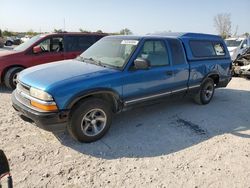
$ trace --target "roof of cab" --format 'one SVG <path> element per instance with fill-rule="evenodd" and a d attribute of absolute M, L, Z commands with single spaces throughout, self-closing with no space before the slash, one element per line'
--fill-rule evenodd
<path fill-rule="evenodd" d="M 205 39 L 221 39 L 221 37 L 217 35 L 208 34 L 198 33 L 170 33 L 166 35 L 168 36 L 172 36 L 178 38 L 190 38 Z"/>
<path fill-rule="evenodd" d="M 145 39 L 150 38 L 171 38 L 188 39 L 190 38 L 194 39 L 211 40 L 211 39 L 215 40 L 215 39 L 219 40 L 223 39 L 219 36 L 217 35 L 208 34 L 196 33 L 189 33 L 173 32 L 169 32 L 171 33 L 156 34 L 144 35 L 140 36 L 130 35 L 118 35 L 108 36 L 108 38 L 119 38 L 123 39 L 138 40 L 145 38 Z"/>

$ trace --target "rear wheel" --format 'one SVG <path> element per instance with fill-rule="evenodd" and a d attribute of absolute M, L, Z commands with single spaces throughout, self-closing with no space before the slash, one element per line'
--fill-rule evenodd
<path fill-rule="evenodd" d="M 7 87 L 11 89 L 15 89 L 17 84 L 17 77 L 19 73 L 20 72 L 24 69 L 21 67 L 12 67 L 14 68 L 10 68 L 6 73 L 4 77 L 4 83 Z"/>
<path fill-rule="evenodd" d="M 200 90 L 198 92 L 195 96 L 194 98 L 195 102 L 198 102 L 196 103 L 204 105 L 209 103 L 213 97 L 214 93 L 214 88 L 215 90 L 214 83 L 213 79 L 209 78 L 207 78 L 203 83 L 201 86 Z"/>
<path fill-rule="evenodd" d="M 68 130 L 72 137 L 77 140 L 81 142 L 91 142 L 96 141 L 102 137 L 103 137 L 110 127 L 112 120 L 112 111 L 109 104 L 103 100 L 96 98 L 89 98 L 82 102 L 73 109 L 68 126 Z"/>

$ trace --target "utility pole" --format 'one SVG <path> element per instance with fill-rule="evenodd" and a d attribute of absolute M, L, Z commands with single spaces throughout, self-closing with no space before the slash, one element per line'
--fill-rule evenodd
<path fill-rule="evenodd" d="M 65 17 L 63 20 L 63 26 L 64 24 L 63 28 L 63 32 L 66 31 L 65 28 Z"/>

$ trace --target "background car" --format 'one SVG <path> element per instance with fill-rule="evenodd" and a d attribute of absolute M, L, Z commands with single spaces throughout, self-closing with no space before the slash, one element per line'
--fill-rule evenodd
<path fill-rule="evenodd" d="M 242 37 L 237 37 L 239 38 L 229 38 L 225 40 L 225 42 L 227 46 L 229 52 L 232 60 L 234 60 L 238 58 L 238 57 L 244 53 L 248 46 L 249 48 L 250 44 L 250 37 L 246 38 Z"/>
<path fill-rule="evenodd" d="M 25 42 L 31 38 L 32 37 L 26 36 L 25 36 L 21 38 L 21 42 Z"/>
<path fill-rule="evenodd" d="M 53 33 L 51 34 L 38 35 L 23 43 L 12 50 L 0 52 L 0 82 L 4 83 L 8 88 L 15 88 L 17 81 L 17 76 L 19 72 L 28 67 L 60 60 L 71 59 L 75 58 L 97 41 L 108 34 L 92 33 Z"/>
<path fill-rule="evenodd" d="M 20 38 L 16 37 L 12 36 L 14 37 L 7 37 L 6 42 L 5 40 L 5 44 L 6 46 L 19 45 L 22 43 Z"/>

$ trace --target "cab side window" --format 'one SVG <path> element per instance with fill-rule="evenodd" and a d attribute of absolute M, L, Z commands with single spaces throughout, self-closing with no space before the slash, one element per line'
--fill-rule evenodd
<path fill-rule="evenodd" d="M 178 39 L 168 39 L 168 41 L 170 45 L 170 49 L 172 56 L 172 63 L 175 65 L 183 64 L 186 63 L 183 50 L 182 47 L 182 45 Z"/>
<path fill-rule="evenodd" d="M 155 40 L 146 41 L 143 46 L 138 56 L 138 58 L 143 58 L 149 60 L 150 64 L 152 67 L 159 66 L 164 66 L 169 65 L 169 56 L 164 42 L 163 41 Z"/>

